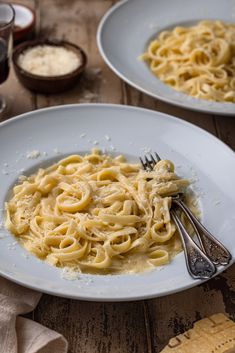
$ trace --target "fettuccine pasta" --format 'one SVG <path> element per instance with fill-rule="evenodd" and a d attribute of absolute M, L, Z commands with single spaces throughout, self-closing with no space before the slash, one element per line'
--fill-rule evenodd
<path fill-rule="evenodd" d="M 25 248 L 39 257 L 59 267 L 72 267 L 84 272 L 106 273 L 139 271 L 168 263 L 172 257 L 181 250 L 181 244 L 170 216 L 171 196 L 184 191 L 189 183 L 187 179 L 181 179 L 175 174 L 172 162 L 165 160 L 158 162 L 152 172 L 147 172 L 142 169 L 139 164 L 131 164 L 126 162 L 123 156 L 112 157 L 101 153 L 97 150 L 93 150 L 91 154 L 83 156 L 79 155 L 71 155 L 46 169 L 39 169 L 37 173 L 27 178 L 13 189 L 13 196 L 6 204 L 7 215 L 5 224 L 8 230 L 14 234 Z"/>
<path fill-rule="evenodd" d="M 141 57 L 148 62 L 151 70 L 159 79 L 175 89 L 195 97 L 220 102 L 230 102 L 235 103 L 235 24 L 230 24 L 219 21 L 201 21 L 197 25 L 190 27 L 176 27 L 172 30 L 161 32 L 156 40 L 151 41 L 146 53 Z"/>

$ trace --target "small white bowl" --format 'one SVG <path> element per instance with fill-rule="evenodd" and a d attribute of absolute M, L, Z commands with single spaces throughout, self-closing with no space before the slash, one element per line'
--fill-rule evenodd
<path fill-rule="evenodd" d="M 31 36 L 32 36 L 35 26 L 35 11 L 27 6 L 15 3 L 11 3 L 15 11 L 15 23 L 13 35 L 14 37 L 14 41 L 18 42 L 27 39 Z"/>

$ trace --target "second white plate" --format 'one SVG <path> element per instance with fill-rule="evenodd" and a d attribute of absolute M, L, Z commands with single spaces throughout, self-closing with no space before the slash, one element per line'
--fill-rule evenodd
<path fill-rule="evenodd" d="M 0 124 L 0 176 L 1 182 L 0 197 L 0 274 L 22 285 L 55 295 L 85 300 L 104 301 L 134 300 L 161 296 L 182 290 L 198 284 L 202 281 L 192 279 L 187 272 L 183 252 L 176 256 L 169 265 L 148 272 L 130 275 L 93 275 L 81 274 L 73 281 L 64 280 L 62 270 L 39 260 L 20 246 L 13 236 L 1 226 L 4 222 L 4 203 L 9 197 L 9 192 L 17 181 L 18 175 L 23 173 L 28 175 L 42 166 L 50 164 L 66 155 L 77 153 L 84 154 L 95 146 L 110 153 L 125 154 L 128 159 L 138 161 L 138 156 L 143 155 L 149 149 L 156 151 L 164 158 L 174 161 L 179 176 L 195 179 L 194 189 L 198 195 L 203 213 L 203 222 L 228 248 L 235 259 L 234 231 L 235 227 L 235 196 L 234 191 L 235 169 L 235 153 L 213 136 L 193 125 L 161 113 L 127 106 L 89 104 L 54 107 L 27 113 Z M 32 159 L 35 154 L 38 158 Z M 219 268 L 220 272 L 225 268 Z"/>
<path fill-rule="evenodd" d="M 158 33 L 167 28 L 179 25 L 189 25 L 204 19 L 209 19 L 214 20 L 219 19 L 226 22 L 235 22 L 235 5 L 234 0 L 199 0 L 195 1 L 181 0 L 126 0 L 120 2 L 109 10 L 100 23 L 97 35 L 98 46 L 101 54 L 108 65 L 116 74 L 129 84 L 143 92 L 153 97 L 169 103 L 189 109 L 213 114 L 226 115 L 235 115 L 235 104 L 231 103 L 221 103 L 198 99 L 176 91 L 169 87 L 154 76 L 146 64 L 138 59 L 141 54 L 144 53 L 150 40 Z"/>

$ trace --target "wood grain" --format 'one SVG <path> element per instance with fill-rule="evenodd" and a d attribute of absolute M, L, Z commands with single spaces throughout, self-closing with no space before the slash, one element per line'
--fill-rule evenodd
<path fill-rule="evenodd" d="M 122 83 L 110 70 L 104 63 L 98 51 L 95 38 L 98 24 L 101 17 L 108 9 L 112 5 L 113 1 L 99 1 L 95 0 L 83 1 L 74 1 L 64 2 L 58 2 L 54 0 L 40 0 L 41 23 L 40 36 L 50 38 L 62 38 L 81 46 L 87 54 L 88 60 L 88 64 L 86 72 L 76 86 L 71 90 L 65 93 L 54 96 L 49 96 L 37 95 L 37 107 L 39 108 L 54 105 L 73 103 L 104 102 L 109 103 L 122 103 Z M 110 90 L 110 83 L 112 87 Z"/>
<path fill-rule="evenodd" d="M 151 334 L 152 340 L 153 352 L 159 352 L 166 344 L 170 338 L 192 327 L 194 322 L 204 317 L 221 312 L 228 314 L 233 319 L 235 319 L 235 280 L 234 273 L 235 267 L 234 265 L 223 274 L 199 286 L 179 293 L 154 300 L 147 301 Z"/>
<path fill-rule="evenodd" d="M 34 314 L 34 319 L 45 325 L 62 333 L 68 339 L 70 352 L 114 352 L 131 353 L 148 352 L 148 344 L 145 332 L 145 320 L 142 303 L 109 304 L 91 303 L 84 303 L 76 301 L 57 298 L 45 294 Z M 80 82 L 71 91 L 55 96 L 36 95 L 36 102 L 37 108 L 55 105 L 74 103 L 99 102 L 122 103 L 122 83 L 106 66 L 99 55 L 95 40 L 97 25 L 104 12 L 112 5 L 112 1 L 71 1 L 68 8 L 63 3 L 50 0 L 48 1 L 40 1 L 41 24 L 40 35 L 53 38 L 64 38 L 81 46 L 88 55 L 88 67 Z M 63 10 L 66 10 L 66 16 L 64 16 Z M 112 84 L 112 90 L 109 89 Z"/>
<path fill-rule="evenodd" d="M 70 344 L 70 352 L 83 353 L 93 352 L 112 353 L 148 353 L 148 348 L 145 334 L 145 324 L 143 318 L 143 306 L 139 302 L 125 303 L 91 303 L 57 298 L 49 296 L 44 296 L 35 312 L 35 320 L 51 328 L 64 334 L 65 337 L 69 338 Z"/>
<path fill-rule="evenodd" d="M 217 136 L 224 142 L 228 145 L 234 150 L 235 150 L 235 111 L 234 113 L 234 117 L 223 117 L 221 116 L 215 117 L 216 127 L 217 132 Z"/>
<path fill-rule="evenodd" d="M 17 79 L 13 70 L 11 70 L 10 76 L 8 80 L 4 84 L 0 86 L 0 94 L 6 98 L 7 104 L 7 111 L 0 117 L 0 121 L 2 121 L 15 116 L 35 109 L 35 96 L 31 93 L 19 83 Z"/>
<path fill-rule="evenodd" d="M 198 112 L 188 111 L 182 108 L 171 105 L 152 98 L 140 92 L 126 84 L 125 84 L 125 103 L 131 105 L 148 108 L 153 110 L 160 111 L 167 114 L 178 117 L 187 121 L 195 124 L 212 133 L 216 135 L 217 132 L 215 124 L 214 117 L 208 114 Z"/>
<path fill-rule="evenodd" d="M 63 334 L 69 340 L 69 353 L 159 353 L 169 338 L 191 327 L 194 321 L 212 313 L 225 312 L 235 319 L 235 266 L 233 266 L 222 275 L 198 287 L 176 294 L 153 300 L 127 303 L 91 303 L 64 299 L 48 295 L 43 296 L 38 306 L 32 315 L 33 319 Z M 65 39 L 81 46 L 86 52 L 88 56 L 88 64 L 85 74 L 73 89 L 65 93 L 53 96 L 36 95 L 23 88 L 17 80 L 12 69 L 8 81 L 0 87 L 0 93 L 11 99 L 10 109 L 2 119 L 6 119 L 24 112 L 43 107 L 72 103 L 96 102 L 119 103 L 143 107 L 173 115 L 202 127 L 217 136 L 235 150 L 235 119 L 215 116 L 185 110 L 153 99 L 139 92 L 123 82 L 111 72 L 100 57 L 96 43 L 96 34 L 97 26 L 102 16 L 115 1 L 107 0 L 20 0 L 20 2 L 34 6 L 38 14 L 37 25 L 37 35 L 41 37 Z M 219 159 L 223 156 L 215 156 Z"/>

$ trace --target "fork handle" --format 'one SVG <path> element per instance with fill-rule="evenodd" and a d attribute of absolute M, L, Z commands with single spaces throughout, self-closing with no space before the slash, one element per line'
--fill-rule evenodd
<path fill-rule="evenodd" d="M 195 279 L 207 279 L 212 277 L 216 272 L 216 268 L 212 261 L 208 258 L 191 238 L 184 226 L 182 222 L 180 221 L 179 217 L 174 209 L 171 209 L 171 214 L 174 222 L 180 234 L 184 250 L 185 258 L 188 271 L 191 276 Z"/>
<path fill-rule="evenodd" d="M 173 200 L 174 203 L 185 213 L 192 225 L 198 237 L 201 246 L 204 251 L 212 261 L 215 265 L 226 265 L 230 262 L 232 257 L 230 253 L 221 242 L 216 239 L 201 223 L 193 214 L 187 206 L 186 206 L 182 200 Z"/>

